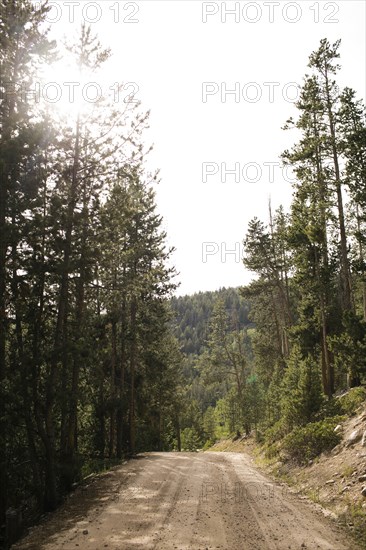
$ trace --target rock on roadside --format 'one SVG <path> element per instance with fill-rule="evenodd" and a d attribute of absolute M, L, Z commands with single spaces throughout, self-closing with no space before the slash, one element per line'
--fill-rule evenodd
<path fill-rule="evenodd" d="M 359 441 L 362 437 L 362 431 L 359 429 L 355 429 L 349 436 L 346 441 L 346 447 L 348 447 L 354 444 Z"/>

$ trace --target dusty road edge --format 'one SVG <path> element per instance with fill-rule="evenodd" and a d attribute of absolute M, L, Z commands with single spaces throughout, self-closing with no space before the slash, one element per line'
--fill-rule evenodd
<path fill-rule="evenodd" d="M 307 466 L 301 467 L 297 467 L 287 464 L 279 463 L 277 459 L 270 460 L 265 458 L 263 449 L 261 445 L 255 442 L 254 437 L 250 437 L 241 440 L 223 439 L 204 452 L 234 452 L 248 455 L 252 459 L 253 463 L 261 472 L 274 481 L 286 487 L 288 491 L 309 504 L 316 510 L 322 513 L 326 518 L 330 519 L 340 526 L 346 536 L 351 536 L 354 542 L 362 548 L 366 548 L 366 521 L 365 523 L 366 510 L 360 517 L 356 510 L 349 507 L 349 501 L 346 494 L 338 494 L 337 499 L 333 507 L 338 508 L 343 504 L 348 508 L 346 513 L 337 513 L 329 504 L 322 499 L 319 499 L 319 486 L 310 486 L 304 489 L 299 481 L 299 474 L 304 473 L 308 470 Z M 332 459 L 331 455 L 325 455 L 321 457 L 326 462 L 327 458 Z"/>

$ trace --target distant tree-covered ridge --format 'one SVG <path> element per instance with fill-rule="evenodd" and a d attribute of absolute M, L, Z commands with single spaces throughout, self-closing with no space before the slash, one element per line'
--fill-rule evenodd
<path fill-rule="evenodd" d="M 219 300 L 223 300 L 226 310 L 233 323 L 243 328 L 252 322 L 247 318 L 250 310 L 250 304 L 248 300 L 243 300 L 239 294 L 239 289 L 233 288 L 222 288 L 216 291 L 199 292 L 192 295 L 188 295 L 180 297 L 172 297 L 171 304 L 176 320 L 176 335 L 182 347 L 182 351 L 186 354 L 198 354 L 202 353 L 208 334 L 209 323 L 212 315 L 215 303 Z"/>

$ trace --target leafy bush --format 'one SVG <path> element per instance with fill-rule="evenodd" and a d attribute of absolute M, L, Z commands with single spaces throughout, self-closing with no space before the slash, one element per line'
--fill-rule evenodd
<path fill-rule="evenodd" d="M 272 459 L 277 457 L 280 453 L 280 447 L 279 443 L 274 443 L 270 444 L 266 444 L 264 447 L 264 454 L 267 459 Z"/>
<path fill-rule="evenodd" d="M 265 431 L 264 436 L 265 443 L 263 447 L 264 453 L 266 458 L 271 459 L 277 457 L 280 451 L 280 442 L 285 436 L 288 432 L 287 426 L 282 418 L 272 426 Z"/>
<path fill-rule="evenodd" d="M 201 447 L 201 441 L 198 432 L 193 428 L 186 428 L 182 431 L 181 436 L 181 440 L 182 450 L 187 451 L 195 451 L 199 448 Z"/>
<path fill-rule="evenodd" d="M 352 415 L 356 412 L 356 410 L 361 404 L 365 402 L 366 398 L 366 391 L 364 387 L 354 387 L 344 395 L 338 398 L 339 403 L 342 410 L 345 414 Z"/>
<path fill-rule="evenodd" d="M 333 431 L 340 419 L 339 417 L 326 418 L 322 421 L 308 424 L 307 426 L 295 428 L 292 432 L 285 437 L 281 448 L 286 452 L 289 459 L 293 460 L 300 464 L 306 463 L 320 454 L 325 451 L 330 450 L 336 446 L 341 441 L 341 435 Z"/>
<path fill-rule="evenodd" d="M 282 439 L 288 432 L 287 428 L 283 419 L 282 419 L 278 421 L 272 426 L 265 431 L 265 438 L 266 442 L 270 445 Z"/>
<path fill-rule="evenodd" d="M 261 430 L 257 428 L 257 430 L 255 432 L 255 438 L 257 443 L 262 444 L 265 442 L 265 435 Z"/>
<path fill-rule="evenodd" d="M 204 414 L 203 420 L 203 424 L 204 432 L 206 438 L 210 443 L 214 441 L 215 440 L 216 428 L 216 421 L 213 407 L 209 406 Z"/>
<path fill-rule="evenodd" d="M 204 451 L 205 451 L 211 448 L 215 443 L 215 441 L 207 440 L 204 445 L 202 449 Z"/>
<path fill-rule="evenodd" d="M 314 420 L 317 421 L 323 420 L 326 418 L 343 415 L 344 413 L 340 400 L 336 398 L 331 398 L 333 399 L 325 400 L 320 409 L 316 415 Z"/>

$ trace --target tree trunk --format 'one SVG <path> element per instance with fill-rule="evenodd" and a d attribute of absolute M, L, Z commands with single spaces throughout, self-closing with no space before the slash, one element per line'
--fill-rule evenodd
<path fill-rule="evenodd" d="M 84 331 L 83 327 L 84 323 L 84 305 L 86 277 L 86 257 L 87 235 L 88 211 L 87 201 L 88 201 L 85 182 L 84 181 L 83 206 L 83 224 L 81 242 L 80 273 L 76 284 L 75 331 L 72 370 L 71 389 L 68 421 L 66 439 L 66 484 L 64 487 L 67 491 L 71 490 L 72 484 L 79 476 L 79 469 L 77 463 L 75 463 L 75 454 L 77 450 L 78 418 L 79 382 L 81 358 L 80 353 L 80 346 Z"/>
<path fill-rule="evenodd" d="M 4 165 L 0 162 L 0 484 L 1 488 L 0 495 L 0 525 L 5 522 L 5 514 L 7 506 L 7 459 L 6 450 L 7 446 L 6 441 L 7 426 L 5 410 L 5 388 L 6 364 L 6 340 L 7 326 L 6 303 L 6 262 L 7 240 L 6 207 L 8 191 L 7 188 L 7 175 Z"/>
<path fill-rule="evenodd" d="M 357 226 L 359 238 L 358 237 L 359 250 L 359 254 L 361 265 L 361 274 L 362 286 L 363 308 L 363 320 L 366 321 L 366 284 L 364 264 L 364 255 L 361 236 L 362 235 L 361 231 L 361 227 L 359 211 L 359 206 L 357 203 L 356 208 Z"/>
<path fill-rule="evenodd" d="M 335 177 L 339 225 L 341 248 L 341 271 L 342 283 L 343 305 L 346 310 L 354 310 L 352 292 L 352 286 L 351 282 L 348 255 L 347 239 L 345 225 L 341 178 L 340 177 L 340 171 L 337 147 L 335 124 L 330 95 L 329 79 L 327 69 L 325 69 L 325 87 L 327 107 L 330 132 L 332 153 Z"/>
<path fill-rule="evenodd" d="M 334 392 L 334 370 L 331 365 L 329 352 L 327 340 L 327 325 L 324 301 L 323 297 L 320 298 L 321 322 L 321 326 L 322 328 L 321 333 L 322 355 L 322 374 L 323 390 L 325 394 L 330 398 Z"/>
<path fill-rule="evenodd" d="M 117 416 L 117 443 L 116 454 L 118 459 L 122 459 L 123 449 L 123 433 L 124 411 L 125 372 L 126 350 L 125 332 L 126 316 L 126 302 L 124 297 L 122 298 L 121 317 L 121 340 L 120 353 L 121 355 L 119 368 L 118 391 L 118 398 L 119 402 Z"/>
<path fill-rule="evenodd" d="M 176 419 L 176 427 L 177 443 L 177 447 L 179 452 L 181 452 L 181 432 L 179 416 L 177 414 Z"/>
<path fill-rule="evenodd" d="M 321 143 L 319 133 L 317 117 L 316 112 L 313 115 L 313 126 L 316 139 L 316 160 L 317 180 L 319 192 L 319 201 L 321 228 L 322 235 L 321 246 L 321 256 L 327 279 L 324 283 L 320 275 L 319 263 L 315 248 L 315 257 L 318 282 L 320 290 L 320 305 L 321 327 L 322 363 L 322 370 L 323 392 L 330 398 L 334 392 L 334 368 L 330 353 L 327 339 L 328 335 L 328 312 L 327 312 L 329 301 L 328 275 L 329 269 L 328 246 L 327 217 L 326 207 L 327 195 L 326 183 L 324 179 L 324 173 L 322 159 Z"/>
<path fill-rule="evenodd" d="M 7 261 L 6 256 L 9 243 L 8 225 L 6 219 L 10 194 L 9 185 L 9 180 L 11 168 L 8 163 L 7 155 L 12 132 L 11 123 L 15 108 L 15 95 L 10 93 L 11 87 L 17 73 L 17 66 L 14 62 L 13 75 L 8 75 L 4 74 L 2 80 L 6 83 L 8 79 L 8 89 L 3 93 L 2 116 L 0 123 L 1 132 L 0 149 L 2 155 L 0 158 L 0 488 L 0 525 L 5 522 L 5 514 L 7 506 L 7 488 L 8 484 L 7 467 L 7 440 L 8 426 L 6 420 L 5 396 L 6 362 L 7 319 L 6 306 L 6 295 Z M 14 52 L 16 59 L 17 54 Z"/>
<path fill-rule="evenodd" d="M 72 234 L 74 223 L 74 214 L 77 197 L 77 173 L 79 164 L 80 146 L 80 122 L 78 117 L 76 125 L 76 132 L 72 176 L 70 192 L 68 200 L 64 254 L 60 287 L 58 311 L 54 342 L 54 346 L 47 385 L 46 393 L 45 422 L 46 430 L 49 441 L 49 458 L 51 462 L 48 466 L 50 470 L 49 478 L 52 483 L 56 478 L 56 472 L 51 473 L 55 468 L 54 458 L 55 456 L 55 438 L 53 422 L 53 413 L 55 397 L 56 380 L 60 355 L 62 360 L 62 380 L 63 390 L 61 411 L 62 415 L 61 421 L 62 425 L 61 434 L 61 457 L 67 456 L 67 435 L 66 431 L 67 423 L 67 394 L 65 386 L 67 384 L 68 372 L 68 337 L 67 322 L 69 302 L 69 280 L 70 264 L 72 245 Z M 55 494 L 55 489 L 50 487 L 50 494 Z"/>
<path fill-rule="evenodd" d="M 113 458 L 115 455 L 115 446 L 116 424 L 116 376 L 117 354 L 117 330 L 116 321 L 117 320 L 113 319 L 112 324 L 112 343 L 111 366 L 111 371 L 110 375 L 111 381 L 111 397 L 112 403 L 110 413 L 110 426 L 109 449 L 109 458 Z"/>
<path fill-rule="evenodd" d="M 136 440 L 135 397 L 135 379 L 137 356 L 137 336 L 136 331 L 137 329 L 136 324 L 137 304 L 134 296 L 131 303 L 131 310 L 130 314 L 131 324 L 130 328 L 131 332 L 130 368 L 130 397 L 129 416 L 130 432 L 129 450 L 132 455 L 135 455 L 136 445 Z"/>
<path fill-rule="evenodd" d="M 17 250 L 17 243 L 13 237 L 11 238 L 12 246 L 11 250 L 12 266 L 12 276 L 11 283 L 12 297 L 15 313 L 15 329 L 17 345 L 17 369 L 19 370 L 21 383 L 21 392 L 23 403 L 24 419 L 26 430 L 28 446 L 27 446 L 31 463 L 33 478 L 33 490 L 36 497 L 38 506 L 41 511 L 43 502 L 42 493 L 42 485 L 34 437 L 35 433 L 32 420 L 28 383 L 29 385 L 28 359 L 25 355 L 23 341 L 23 332 L 19 294 L 17 268 L 18 263 Z M 15 207 L 13 203 L 12 228 L 16 228 Z"/>
<path fill-rule="evenodd" d="M 104 387 L 103 380 L 100 384 L 99 389 L 98 405 L 99 405 L 98 409 L 99 431 L 98 445 L 99 449 L 99 457 L 103 460 L 105 456 L 106 438 L 106 429 L 105 410 Z"/>

